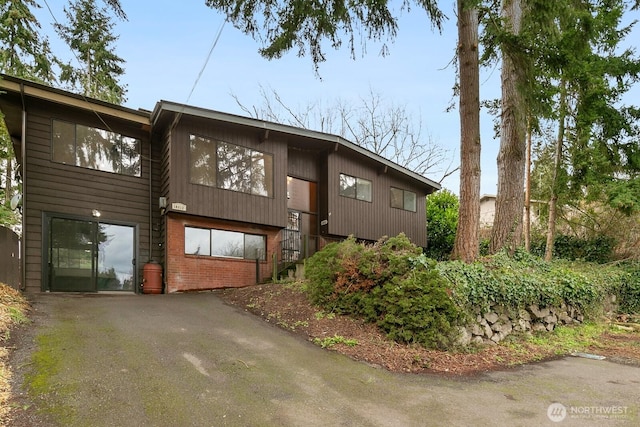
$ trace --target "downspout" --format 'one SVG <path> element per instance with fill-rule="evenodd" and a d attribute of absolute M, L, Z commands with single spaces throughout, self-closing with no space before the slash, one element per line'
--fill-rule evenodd
<path fill-rule="evenodd" d="M 21 129 L 21 163 L 22 169 L 21 173 L 22 185 L 22 203 L 21 216 L 22 230 L 20 242 L 21 271 L 20 276 L 20 290 L 25 292 L 26 288 L 26 236 L 26 225 L 25 216 L 27 205 L 27 201 L 26 192 L 27 188 L 26 177 L 26 120 L 27 116 L 26 109 L 26 105 L 24 97 L 24 84 L 20 82 L 20 89 L 22 106 Z"/>
<path fill-rule="evenodd" d="M 153 201 L 152 178 L 152 152 L 151 133 L 150 131 L 149 142 L 149 254 L 148 261 L 151 262 L 153 258 Z"/>

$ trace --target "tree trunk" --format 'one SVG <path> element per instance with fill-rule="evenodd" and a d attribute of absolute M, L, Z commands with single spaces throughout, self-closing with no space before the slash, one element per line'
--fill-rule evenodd
<path fill-rule="evenodd" d="M 526 251 L 530 252 L 531 222 L 531 150 L 532 136 L 531 127 L 528 120 L 527 129 L 527 135 L 526 142 L 527 146 L 526 163 L 525 209 L 524 228 L 524 242 Z"/>
<path fill-rule="evenodd" d="M 561 85 L 559 108 L 559 119 L 558 132 L 554 155 L 554 164 L 551 188 L 551 194 L 549 202 L 549 212 L 547 230 L 546 243 L 544 259 L 547 261 L 551 261 L 553 257 L 554 245 L 556 230 L 557 204 L 559 189 L 559 179 L 562 163 L 563 146 L 565 130 L 565 122 L 567 114 L 566 91 L 566 83 L 562 80 Z"/>
<path fill-rule="evenodd" d="M 494 253 L 505 248 L 511 253 L 522 243 L 522 228 L 524 204 L 524 180 L 526 143 L 525 134 L 526 125 L 525 120 L 525 108 L 522 91 L 525 75 L 522 64 L 517 64 L 517 59 L 521 52 L 517 52 L 508 46 L 502 46 L 502 67 L 501 74 L 502 96 L 501 136 L 499 153 L 497 161 L 498 171 L 498 186 L 496 200 L 495 216 L 490 247 L 490 251 Z M 520 33 L 522 13 L 522 0 L 512 0 L 503 2 L 502 13 L 508 30 L 516 35 Z"/>
<path fill-rule="evenodd" d="M 461 143 L 460 154 L 461 158 L 460 175 L 460 199 L 458 225 L 452 257 L 467 262 L 472 262 L 478 257 L 479 249 L 480 186 L 480 155 L 481 151 L 480 136 L 480 118 L 478 33 L 478 12 L 471 2 L 463 0 L 457 0 L 458 16 L 458 45 L 460 96 L 460 117 Z"/>

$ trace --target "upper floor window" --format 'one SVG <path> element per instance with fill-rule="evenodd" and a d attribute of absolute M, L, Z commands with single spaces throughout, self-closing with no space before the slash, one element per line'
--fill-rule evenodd
<path fill-rule="evenodd" d="M 225 257 L 256 260 L 254 259 L 266 260 L 266 237 L 263 235 L 248 234 L 240 232 L 212 229 L 200 228 L 185 226 L 185 254 L 191 255 L 208 256 Z"/>
<path fill-rule="evenodd" d="M 216 141 L 194 135 L 190 135 L 190 152 L 191 156 L 190 171 L 190 182 L 240 192 L 269 197 L 273 197 L 273 155 L 264 153 L 240 146 L 220 141 Z"/>
<path fill-rule="evenodd" d="M 409 191 L 391 187 L 390 198 L 391 196 L 391 207 L 396 208 L 403 209 L 409 211 L 416 212 L 417 208 L 417 198 L 416 193 Z"/>
<path fill-rule="evenodd" d="M 347 175 L 340 173 L 340 195 L 342 196 L 370 202 L 372 201 L 372 182 L 368 180 Z"/>
<path fill-rule="evenodd" d="M 102 129 L 56 120 L 52 121 L 52 161 L 87 168 L 126 175 L 141 176 L 141 165 L 140 140 Z"/>

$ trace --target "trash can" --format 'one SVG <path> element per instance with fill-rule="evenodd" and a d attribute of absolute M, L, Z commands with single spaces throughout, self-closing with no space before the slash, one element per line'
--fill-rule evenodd
<path fill-rule="evenodd" d="M 144 294 L 162 294 L 162 266 L 154 261 L 150 261 L 144 265 L 143 270 L 143 283 L 142 288 Z"/>

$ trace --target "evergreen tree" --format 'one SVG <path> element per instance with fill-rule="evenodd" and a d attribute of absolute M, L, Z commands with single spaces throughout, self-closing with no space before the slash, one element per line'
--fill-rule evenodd
<path fill-rule="evenodd" d="M 479 21 L 478 0 L 457 0 L 458 22 L 458 46 L 457 53 L 459 65 L 459 73 L 460 149 L 460 200 L 458 208 L 457 228 L 453 247 L 452 258 L 468 262 L 474 261 L 479 254 L 480 207 L 481 151 L 480 128 L 479 38 Z"/>
<path fill-rule="evenodd" d="M 50 50 L 48 40 L 39 34 L 40 26 L 31 10 L 40 6 L 33 0 L 0 0 L 0 72 L 6 74 L 45 83 L 51 83 L 55 80 L 52 65 L 56 62 Z M 0 224 L 9 226 L 17 224 L 19 220 L 18 214 L 10 210 L 9 202 L 15 193 L 19 191 L 19 187 L 14 179 L 15 162 L 11 138 L 3 122 L 0 126 L 0 172 L 2 184 L 0 188 Z"/>
<path fill-rule="evenodd" d="M 632 203 L 635 180 L 632 164 L 638 150 L 637 135 L 633 128 L 637 120 L 638 109 L 620 106 L 621 97 L 638 78 L 638 62 L 632 50 L 621 51 L 620 44 L 631 27 L 620 28 L 621 18 L 628 10 L 639 6 L 637 1 L 617 0 L 571 0 L 560 2 L 521 0 L 514 2 L 492 2 L 484 21 L 485 29 L 483 40 L 486 57 L 502 60 L 503 76 L 502 120 L 498 194 L 491 248 L 493 252 L 505 247 L 513 249 L 520 244 L 523 206 L 525 135 L 526 124 L 530 123 L 530 129 L 540 135 L 542 125 L 554 124 L 556 136 L 552 138 L 550 177 L 544 180 L 551 183 L 548 189 L 551 217 L 555 208 L 569 197 L 575 201 L 607 194 L 613 203 L 627 206 Z M 519 2 L 520 8 L 500 17 L 499 6 L 512 7 Z M 520 23 L 520 31 L 513 31 L 513 15 Z M 520 130 L 512 133 L 504 118 L 509 118 L 512 126 Z M 512 87 L 505 99 L 505 82 Z M 509 66 L 514 72 L 505 74 L 505 66 Z M 509 104 L 509 99 L 520 100 Z"/>
<path fill-rule="evenodd" d="M 48 40 L 39 34 L 40 25 L 31 10 L 40 6 L 33 0 L 0 0 L 0 72 L 28 79 L 46 83 L 50 83 L 55 80 L 52 66 L 55 62 L 50 50 Z"/>
<path fill-rule="evenodd" d="M 60 80 L 70 85 L 70 89 L 80 92 L 87 96 L 118 104 L 125 102 L 126 88 L 119 83 L 119 78 L 125 73 L 122 65 L 125 61 L 114 53 L 114 44 L 118 38 L 113 33 L 114 24 L 106 9 L 98 6 L 94 0 L 76 0 L 64 9 L 68 24 L 56 24 L 55 28 L 59 36 L 67 43 L 80 65 L 76 67 L 70 63 L 62 65 Z"/>
<path fill-rule="evenodd" d="M 548 39 L 538 43 L 540 50 L 534 56 L 546 59 L 536 62 L 537 81 L 545 84 L 537 84 L 538 98 L 545 99 L 550 108 L 539 116 L 540 121 L 557 128 L 556 135 L 550 143 L 544 145 L 536 165 L 538 172 L 533 175 L 538 181 L 535 198 L 548 201 L 547 239 L 545 257 L 552 258 L 556 226 L 564 207 L 571 207 L 574 222 L 578 222 L 577 212 L 588 210 L 595 204 L 607 204 L 628 214 L 640 210 L 640 150 L 638 126 L 639 112 L 635 107 L 621 106 L 622 97 L 640 77 L 640 62 L 632 49 L 622 50 L 619 46 L 632 27 L 619 27 L 627 5 L 624 0 L 574 0 L 549 26 Z"/>

